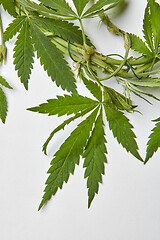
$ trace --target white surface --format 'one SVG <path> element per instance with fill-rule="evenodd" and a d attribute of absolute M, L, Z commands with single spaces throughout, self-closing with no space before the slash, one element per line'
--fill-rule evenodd
<path fill-rule="evenodd" d="M 0 124 L 0 191 L 1 195 L 0 200 L 0 240 L 7 240 L 13 239 L 20 240 L 92 240 L 160 240 L 160 210 L 159 206 L 160 198 L 160 179 L 159 174 L 160 166 L 159 151 L 146 166 L 127 153 L 122 147 L 118 145 L 110 132 L 107 133 L 108 164 L 106 166 L 106 174 L 103 178 L 103 185 L 100 186 L 99 194 L 95 198 L 90 209 L 87 208 L 87 193 L 86 182 L 83 178 L 83 173 L 82 164 L 76 168 L 75 175 L 70 177 L 68 184 L 64 184 L 63 190 L 58 192 L 40 212 L 37 211 L 42 196 L 48 168 L 53 154 L 64 139 L 64 133 L 57 134 L 55 139 L 51 144 L 49 148 L 49 157 L 44 156 L 40 148 L 54 127 L 58 125 L 60 119 L 26 111 L 25 109 L 36 105 L 46 101 L 46 99 L 54 98 L 56 94 L 62 94 L 62 91 L 49 79 L 36 59 L 31 78 L 28 92 L 25 91 L 17 76 L 12 63 L 12 52 L 14 40 L 7 44 L 8 50 L 8 61 L 6 65 L 1 68 L 1 73 L 9 82 L 14 87 L 13 91 L 6 91 L 8 99 L 9 109 L 7 120 L 5 125 Z M 143 116 L 138 113 L 127 115 L 135 127 L 135 132 L 137 136 L 141 155 L 145 156 L 147 138 L 153 125 L 150 120 L 160 116 L 159 103 L 154 102 L 153 107 L 133 95 L 134 104 L 139 104 L 139 110 L 143 112 Z M 111 35 L 107 32 L 106 27 L 99 24 L 99 19 L 95 19 L 93 24 L 91 20 L 85 23 L 85 28 L 91 38 L 99 51 L 106 53 L 118 53 L 123 54 L 123 42 L 117 37 Z M 130 0 L 129 6 L 126 12 L 113 21 L 123 29 L 138 34 L 142 37 L 142 23 L 144 10 L 147 0 Z M 80 93 L 86 94 L 81 83 L 78 83 Z M 9 15 L 4 14 L 4 18 L 5 24 L 10 21 Z M 110 86 L 115 86 L 116 82 L 114 79 Z M 72 128 L 67 128 L 66 135 Z M 116 89 L 121 89 L 119 85 Z"/>

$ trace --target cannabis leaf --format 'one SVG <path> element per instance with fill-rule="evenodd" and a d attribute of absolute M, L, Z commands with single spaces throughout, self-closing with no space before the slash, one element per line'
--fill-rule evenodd
<path fill-rule="evenodd" d="M 80 112 L 79 112 L 72 117 L 70 117 L 70 118 L 66 120 L 52 131 L 51 133 L 44 144 L 43 147 L 42 151 L 47 155 L 47 147 L 49 143 L 53 137 L 56 133 L 63 129 L 64 131 L 65 126 L 69 124 L 76 119 L 80 117 L 82 117 L 95 108 L 95 106 L 90 106 L 92 107 L 89 107 L 85 109 Z"/>
<path fill-rule="evenodd" d="M 34 13 L 32 12 L 36 12 L 39 16 L 39 14 L 45 16 L 49 18 L 54 18 L 52 19 L 56 18 L 63 19 L 64 16 L 58 13 L 57 11 L 50 8 L 46 7 L 42 4 L 37 4 L 34 2 L 27 0 L 18 0 L 18 1 L 20 5 L 21 6 L 22 6 L 32 14 Z"/>
<path fill-rule="evenodd" d="M 146 92 L 142 90 L 141 89 L 136 87 L 136 85 L 139 86 L 144 85 L 144 87 L 146 83 L 146 88 L 147 86 L 147 82 L 145 83 L 145 78 L 143 81 L 139 83 L 135 81 L 135 83 L 134 85 L 134 81 L 130 80 L 128 81 L 127 86 L 128 84 L 128 89 L 131 89 L 129 90 L 133 92 L 133 93 L 146 101 L 151 104 L 150 101 L 149 101 L 141 95 L 139 94 L 142 94 L 148 96 L 157 100 L 160 101 L 160 99 L 158 98 L 154 95 L 148 92 Z M 148 82 L 148 87 L 152 87 L 154 86 L 154 82 L 152 83 L 149 84 Z M 156 83 L 155 84 L 156 86 Z"/>
<path fill-rule="evenodd" d="M 7 99 L 3 90 L 2 91 L 2 87 L 0 87 L 0 118 L 4 124 L 6 119 L 8 109 L 7 100 Z M 12 88 L 6 80 L 1 76 L 0 77 L 0 85 L 9 89 L 13 89 Z"/>
<path fill-rule="evenodd" d="M 97 83 L 87 79 L 82 75 L 81 77 L 85 85 L 88 89 L 93 95 L 98 101 L 99 99 L 99 102 L 102 102 L 102 92 L 101 88 Z"/>
<path fill-rule="evenodd" d="M 103 122 L 103 118 L 102 109 L 95 123 L 95 126 L 89 139 L 86 148 L 85 146 L 85 151 L 83 155 L 83 158 L 85 158 L 83 167 L 86 168 L 84 177 L 89 179 L 87 179 L 88 196 L 89 196 L 88 201 L 88 206 L 89 208 L 96 192 L 98 195 L 99 183 L 102 183 L 102 174 L 104 174 L 104 163 L 107 163 L 106 157 L 105 155 L 107 152 L 105 144 L 106 142 L 104 135 L 105 135 L 103 127 L 104 123 Z"/>
<path fill-rule="evenodd" d="M 7 114 L 7 108 L 8 110 L 7 104 L 7 100 L 5 95 L 1 87 L 0 88 L 0 117 L 3 123 L 5 123 L 5 121 Z"/>
<path fill-rule="evenodd" d="M 139 37 L 134 34 L 129 34 L 129 35 L 131 42 L 131 48 L 136 51 L 143 54 L 144 55 L 148 57 L 153 57 L 153 56 L 152 52 L 151 52 L 143 41 L 143 40 L 139 38 Z"/>
<path fill-rule="evenodd" d="M 146 41 L 146 42 L 150 48 L 152 52 L 154 52 L 153 39 L 153 37 L 151 23 L 149 9 L 149 8 L 148 4 L 145 10 L 145 13 L 143 23 L 143 29 L 144 37 Z"/>
<path fill-rule="evenodd" d="M 66 21 L 62 21 L 58 20 L 45 18 L 32 16 L 31 19 L 39 26 L 43 28 L 48 32 L 53 33 L 53 35 L 56 35 L 63 38 L 63 39 L 72 41 L 73 42 L 80 44 L 83 44 L 82 33 L 77 26 L 73 25 L 73 23 L 70 23 Z M 87 44 L 89 42 L 88 40 Z"/>
<path fill-rule="evenodd" d="M 109 124 L 109 128 L 112 130 L 113 134 L 114 137 L 117 138 L 118 143 L 119 143 L 129 152 L 134 156 L 141 161 L 143 161 L 138 152 L 138 148 L 137 144 L 135 140 L 136 137 L 132 130 L 133 127 L 129 122 L 128 118 L 121 112 L 106 106 L 104 106 L 107 119 L 107 120 Z"/>
<path fill-rule="evenodd" d="M 129 82 L 136 86 L 144 87 L 148 87 L 153 88 L 160 87 L 160 78 L 151 78 L 147 77 L 149 78 L 136 79 L 132 80 L 128 80 L 128 82 Z"/>
<path fill-rule="evenodd" d="M 108 107 L 110 107 L 117 110 L 117 109 L 124 110 L 128 111 L 129 112 L 133 111 L 133 106 L 131 104 L 129 99 L 128 99 L 123 95 L 111 88 L 105 86 L 103 87 L 104 93 L 104 104 Z"/>
<path fill-rule="evenodd" d="M 114 3 L 118 3 L 119 0 L 100 0 L 98 1 L 94 4 L 88 9 L 86 11 L 83 15 L 82 17 L 84 18 L 85 17 L 89 16 L 91 13 L 93 16 L 93 13 L 97 14 L 97 11 L 101 10 L 103 7 L 109 4 Z"/>
<path fill-rule="evenodd" d="M 47 114 L 50 116 L 58 114 L 58 116 L 68 115 L 75 114 L 74 116 L 66 120 L 55 129 L 54 129 L 45 143 L 43 147 L 43 150 L 46 155 L 46 149 L 48 145 L 48 144 L 55 134 L 56 133 L 62 129 L 64 129 L 65 126 L 73 121 L 78 118 L 83 116 L 92 110 L 97 106 L 98 106 L 98 102 L 86 97 L 79 95 L 72 94 L 72 95 L 57 96 L 57 99 L 51 99 L 47 101 L 47 103 L 40 104 L 38 107 L 29 108 L 28 110 L 45 114 Z"/>
<path fill-rule="evenodd" d="M 16 17 L 17 13 L 16 15 L 15 6 L 15 0 L 0 0 L 0 4 L 2 4 L 5 10 L 7 10 L 9 14 L 15 17 Z"/>
<path fill-rule="evenodd" d="M 98 102 L 86 97 L 84 97 L 80 95 L 73 94 L 71 95 L 57 96 L 57 99 L 53 99 L 47 100 L 47 103 L 40 104 L 38 107 L 29 108 L 28 110 L 45 114 L 48 114 L 49 116 L 58 114 L 58 116 L 62 116 L 66 114 L 68 115 L 75 114 L 79 112 L 87 109 L 93 106 L 94 107 L 96 107 L 98 103 Z"/>
<path fill-rule="evenodd" d="M 104 106 L 107 119 L 109 123 L 109 126 L 118 142 L 122 144 L 123 147 L 141 161 L 143 161 L 138 152 L 138 147 L 135 138 L 136 138 L 132 130 L 133 126 L 129 122 L 128 118 L 124 116 L 124 114 L 116 109 L 120 108 L 124 110 L 126 106 L 131 108 L 131 105 L 127 104 L 125 97 L 112 89 L 107 88 L 107 90 L 103 89 L 104 98 L 104 102 L 102 102 L 102 88 L 97 83 L 87 79 L 84 76 L 80 75 L 85 85 L 88 89 L 98 101 L 79 95 L 74 94 L 70 95 L 59 96 L 55 99 L 51 99 L 44 103 L 36 107 L 30 108 L 28 110 L 45 114 L 50 116 L 55 115 L 61 116 L 75 114 L 66 120 L 51 132 L 49 137 L 42 148 L 45 154 L 48 144 L 55 134 L 76 119 L 85 115 L 90 114 L 84 121 L 82 121 L 61 146 L 54 156 L 50 168 L 48 172 L 50 175 L 47 180 L 43 198 L 41 203 L 39 209 L 51 198 L 51 196 L 56 194 L 58 188 L 62 188 L 63 182 L 67 182 L 69 177 L 70 173 L 74 173 L 75 164 L 79 164 L 79 159 L 81 155 L 84 158 L 85 178 L 87 178 L 88 196 L 88 207 L 90 207 L 92 201 L 99 188 L 99 183 L 102 183 L 102 176 L 104 173 L 104 164 L 107 162 L 106 157 L 107 150 L 105 144 L 106 143 L 104 129 L 102 106 Z M 109 106 L 109 98 L 106 102 L 105 90 L 112 96 L 111 104 Z"/>
<path fill-rule="evenodd" d="M 147 155 L 146 153 L 145 163 L 144 161 L 145 165 L 153 155 L 158 149 L 160 146 L 160 118 L 157 119 L 152 121 L 156 122 L 156 123 L 155 127 L 152 130 L 152 132 L 150 136 L 149 135 L 149 140 L 147 144 L 148 145 L 147 150 Z"/>
<path fill-rule="evenodd" d="M 8 109 L 7 100 L 7 99 L 3 90 L 1 86 L 0 89 L 0 118 L 4 124 L 6 119 Z M 12 88 L 8 82 L 1 76 L 0 77 L 0 85 L 9 89 L 13 89 Z"/>
<path fill-rule="evenodd" d="M 84 8 L 86 5 L 90 0 L 73 0 L 75 6 L 77 10 L 78 15 L 81 16 L 82 13 Z"/>
<path fill-rule="evenodd" d="M 14 37 L 12 36 L 15 36 L 18 31 L 19 33 L 19 31 L 24 23 L 26 19 L 26 16 L 20 16 L 18 17 L 12 21 L 7 28 L 4 33 L 4 40 L 7 41 L 8 41 Z"/>
<path fill-rule="evenodd" d="M 15 69 L 18 70 L 18 76 L 19 76 L 21 81 L 24 85 L 27 91 L 28 89 L 28 81 L 31 73 L 31 69 L 34 67 L 32 65 L 34 61 L 33 62 L 34 53 L 31 36 L 30 32 L 30 28 L 29 23 L 27 17 L 25 21 L 26 22 L 24 22 L 16 41 L 14 51 L 14 56 L 13 54 L 14 59 Z"/>
<path fill-rule="evenodd" d="M 49 77 L 50 75 L 52 79 L 52 80 L 56 82 L 57 86 L 61 86 L 63 90 L 72 91 L 70 92 L 76 93 L 76 88 L 74 76 L 69 67 L 63 56 L 61 51 L 58 49 L 56 47 L 39 29 L 32 21 L 31 23 L 31 32 L 32 38 L 35 48 L 36 49 L 38 58 L 40 58 L 40 62 L 41 64 L 47 72 Z M 63 72 L 62 69 L 62 65 L 63 67 Z"/>
<path fill-rule="evenodd" d="M 86 119 L 78 125 L 78 126 L 71 134 L 61 146 L 54 156 L 54 157 L 51 163 L 51 166 L 48 172 L 50 175 L 47 180 L 46 183 L 46 187 L 44 191 L 45 193 L 41 202 L 39 209 L 40 210 L 45 203 L 50 199 L 52 195 L 55 195 L 58 189 L 58 188 L 62 188 L 64 182 L 68 182 L 69 177 L 70 173 L 72 174 L 74 173 L 75 165 L 79 165 L 79 161 L 80 157 L 83 153 L 83 150 L 86 145 L 88 139 L 97 115 L 98 109 L 95 109 Z"/>
<path fill-rule="evenodd" d="M 154 42 L 155 53 L 157 54 L 160 41 L 160 28 L 159 24 L 160 18 L 160 5 L 156 2 L 153 0 L 149 1 L 148 2 L 150 9 L 150 19 L 152 31 L 153 32 Z"/>
<path fill-rule="evenodd" d="M 72 15 L 76 16 L 75 15 L 74 11 L 73 11 L 65 0 L 41 0 L 39 1 L 45 5 L 45 6 L 49 6 L 48 7 L 58 11 L 58 12 L 66 15 L 70 15 L 74 16 Z"/>
<path fill-rule="evenodd" d="M 9 89 L 13 89 L 12 88 L 6 80 L 1 76 L 0 77 L 0 84 L 5 87 Z"/>

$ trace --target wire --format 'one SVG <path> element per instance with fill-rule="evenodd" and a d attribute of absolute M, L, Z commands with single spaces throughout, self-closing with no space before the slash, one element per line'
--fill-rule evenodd
<path fill-rule="evenodd" d="M 68 39 L 68 50 L 69 56 L 73 61 L 77 63 L 78 62 L 74 59 L 73 58 L 70 51 L 70 41 Z"/>
<path fill-rule="evenodd" d="M 136 78 L 140 80 L 141 78 L 138 77 L 130 64 L 126 59 L 126 62 L 129 67 Z M 107 55 L 108 57 L 111 56 L 117 56 L 122 58 L 123 60 L 124 58 L 124 57 L 118 54 L 111 54 Z"/>

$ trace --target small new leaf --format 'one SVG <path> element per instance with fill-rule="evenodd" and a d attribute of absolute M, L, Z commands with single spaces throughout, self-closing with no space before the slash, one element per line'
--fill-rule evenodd
<path fill-rule="evenodd" d="M 145 163 L 144 161 L 145 165 L 153 155 L 158 149 L 160 146 L 160 118 L 157 119 L 153 121 L 157 123 L 156 124 L 155 126 L 152 130 L 152 132 L 150 136 L 149 135 L 149 140 L 147 144 L 148 145 L 147 150 L 147 155 L 146 153 Z"/>
<path fill-rule="evenodd" d="M 31 70 L 33 67 L 33 65 L 32 65 L 34 61 L 33 62 L 34 53 L 31 36 L 30 31 L 30 26 L 28 20 L 27 18 L 23 25 L 17 38 L 17 40 L 15 44 L 14 53 L 13 58 L 14 56 L 14 59 L 15 69 L 18 70 L 18 76 L 20 77 L 20 81 L 24 84 L 24 86 L 28 91 L 28 81 L 30 77 L 31 71 Z"/>
<path fill-rule="evenodd" d="M 88 207 L 90 207 L 92 201 L 96 193 L 98 195 L 99 183 L 102 183 L 102 175 L 104 175 L 104 168 L 105 170 L 104 164 L 108 162 L 105 155 L 107 152 L 105 144 L 106 143 L 104 130 L 103 127 L 104 124 L 103 121 L 102 109 L 95 123 L 95 126 L 90 137 L 84 152 L 83 157 L 84 158 L 85 158 L 83 167 L 86 168 L 85 172 L 84 177 L 87 178 L 88 198 Z"/>
<path fill-rule="evenodd" d="M 104 102 L 105 106 L 110 107 L 116 110 L 118 109 L 123 110 L 125 110 L 129 112 L 133 111 L 133 106 L 131 104 L 130 99 L 126 98 L 125 96 L 111 88 L 104 86 L 103 88 Z"/>
<path fill-rule="evenodd" d="M 31 32 L 32 38 L 34 43 L 38 58 L 40 58 L 40 62 L 41 64 L 47 72 L 51 79 L 56 82 L 57 86 L 61 86 L 63 90 L 72 91 L 70 92 L 77 93 L 76 88 L 74 74 L 72 73 L 68 64 L 64 58 L 62 52 L 58 49 L 56 47 L 39 29 L 32 21 L 31 24 Z M 63 67 L 63 72 L 62 69 L 62 65 Z"/>
<path fill-rule="evenodd" d="M 117 138 L 118 143 L 119 143 L 129 152 L 134 156 L 141 161 L 143 161 L 141 157 L 138 152 L 138 148 L 137 144 L 135 140 L 136 137 L 132 130 L 133 126 L 130 123 L 128 118 L 121 112 L 113 109 L 109 107 L 104 106 L 107 119 L 108 123 L 109 123 L 109 127 L 112 132 L 114 137 Z"/>
<path fill-rule="evenodd" d="M 79 160 L 81 155 L 82 155 L 91 131 L 97 115 L 98 109 L 95 109 L 86 119 L 78 125 L 78 126 L 65 141 L 61 146 L 59 150 L 55 153 L 54 157 L 51 163 L 51 166 L 48 172 L 50 175 L 47 180 L 46 183 L 46 187 L 44 191 L 45 193 L 41 202 L 39 209 L 40 210 L 45 203 L 50 199 L 52 195 L 55 195 L 59 187 L 61 190 L 64 182 L 68 183 L 69 176 L 70 174 L 74 174 L 75 164 L 79 165 Z"/>

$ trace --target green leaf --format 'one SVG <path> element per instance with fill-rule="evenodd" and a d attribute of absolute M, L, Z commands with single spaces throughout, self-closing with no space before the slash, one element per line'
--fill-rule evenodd
<path fill-rule="evenodd" d="M 64 182 L 66 182 L 67 184 L 69 177 L 70 173 L 74 175 L 75 164 L 79 165 L 79 161 L 80 157 L 83 153 L 84 147 L 85 147 L 94 123 L 95 119 L 97 115 L 98 109 L 96 109 L 85 120 L 78 125 L 78 126 L 65 141 L 61 146 L 54 156 L 54 157 L 51 163 L 51 166 L 48 172 L 50 175 L 47 180 L 46 183 L 46 187 L 44 191 L 45 193 L 39 207 L 39 211 L 45 203 L 50 199 L 52 195 L 55 195 L 59 187 L 61 190 Z"/>
<path fill-rule="evenodd" d="M 145 100 L 149 103 L 151 104 L 148 100 L 144 98 L 140 95 L 136 94 L 139 93 L 140 93 L 155 99 L 159 101 L 160 101 L 160 99 L 153 95 L 153 94 L 146 92 L 145 92 L 142 90 L 138 88 L 130 82 L 129 83 L 128 85 L 131 87 L 130 89 L 132 92 Z"/>
<path fill-rule="evenodd" d="M 16 35 L 17 31 L 18 33 L 24 23 L 26 18 L 26 16 L 20 16 L 18 17 L 12 21 L 7 28 L 4 33 L 4 40 L 7 41 L 13 38 L 14 35 Z"/>
<path fill-rule="evenodd" d="M 104 100 L 104 104 L 108 107 L 110 107 L 116 110 L 118 109 L 123 110 L 125 110 L 129 112 L 133 110 L 133 106 L 131 104 L 130 100 L 123 95 L 111 88 L 104 86 L 103 89 Z"/>
<path fill-rule="evenodd" d="M 29 108 L 28 110 L 41 113 L 48 114 L 49 116 L 58 114 L 58 116 L 62 116 L 66 114 L 69 115 L 74 113 L 75 114 L 79 112 L 89 108 L 90 107 L 96 107 L 98 103 L 98 102 L 86 97 L 84 97 L 80 95 L 73 94 L 70 96 L 71 95 L 58 96 L 57 95 L 57 99 L 51 99 L 46 101 L 49 103 L 45 103 L 41 104 L 37 107 Z"/>
<path fill-rule="evenodd" d="M 82 32 L 81 31 L 78 27 L 73 25 L 73 24 L 66 21 L 62 21 L 58 20 L 45 18 L 39 17 L 37 17 L 33 16 L 32 19 L 37 25 L 43 28 L 47 31 L 53 33 L 53 34 L 63 38 L 66 40 L 71 40 L 69 41 L 75 42 L 79 44 L 83 44 Z"/>
<path fill-rule="evenodd" d="M 15 9 L 15 0 L 0 0 L 0 4 L 2 4 L 5 10 L 7 10 L 9 14 L 15 17 L 17 16 Z"/>
<path fill-rule="evenodd" d="M 160 78 L 151 78 L 147 77 L 149 78 L 144 78 L 137 80 L 139 79 L 129 80 L 128 80 L 129 82 L 136 86 L 144 87 L 148 87 L 153 88 L 160 87 Z"/>
<path fill-rule="evenodd" d="M 143 54 L 144 55 L 148 57 L 153 57 L 153 55 L 150 50 L 149 50 L 144 42 L 139 37 L 134 34 L 129 34 L 129 35 L 131 42 L 131 48 L 136 51 Z"/>
<path fill-rule="evenodd" d="M 150 16 L 151 26 L 153 34 L 154 40 L 155 53 L 157 53 L 160 42 L 160 24 L 159 26 L 160 18 L 160 6 L 157 2 L 153 1 L 149 1 L 148 4 L 149 2 L 150 12 Z"/>
<path fill-rule="evenodd" d="M 34 53 L 31 36 L 30 31 L 30 27 L 27 18 L 21 29 L 16 41 L 14 51 L 14 56 L 13 54 L 14 59 L 15 69 L 18 70 L 18 76 L 20 77 L 20 81 L 24 84 L 24 86 L 28 91 L 28 81 L 30 77 L 31 71 L 31 70 L 33 67 L 33 65 L 32 65 L 34 61 L 33 62 Z"/>
<path fill-rule="evenodd" d="M 93 106 L 89 107 L 87 109 L 83 110 L 82 111 L 78 113 L 66 120 L 52 131 L 50 135 L 44 144 L 43 147 L 42 151 L 47 155 L 46 151 L 47 149 L 47 147 L 49 143 L 55 134 L 61 130 L 64 129 L 65 126 L 69 124 L 76 119 L 83 116 L 87 113 L 94 109 L 95 107 L 96 106 Z"/>
<path fill-rule="evenodd" d="M 18 0 L 19 4 L 23 6 L 23 7 L 29 11 L 34 12 L 32 11 L 39 13 L 37 14 L 42 14 L 40 15 L 45 16 L 49 18 L 62 18 L 62 20 L 64 16 L 58 13 L 57 11 L 50 8 L 46 7 L 42 4 L 37 4 L 34 2 L 27 0 Z"/>
<path fill-rule="evenodd" d="M 147 149 L 146 153 L 147 152 L 145 160 L 144 164 L 145 163 L 146 164 L 153 155 L 158 149 L 160 146 L 160 118 L 157 119 L 152 121 L 157 122 L 155 126 L 152 130 L 152 132 L 150 136 L 149 135 L 149 140 L 147 144 L 148 145 Z"/>
<path fill-rule="evenodd" d="M 39 29 L 32 21 L 31 24 L 31 31 L 32 37 L 37 53 L 38 58 L 40 58 L 40 62 L 41 64 L 47 72 L 51 79 L 56 82 L 57 86 L 61 86 L 63 90 L 72 91 L 70 92 L 77 93 L 76 88 L 74 74 L 72 73 L 68 64 L 64 58 L 62 52 L 58 49 L 56 47 Z M 63 67 L 63 72 L 62 69 L 62 65 Z"/>
<path fill-rule="evenodd" d="M 99 102 L 102 102 L 102 92 L 101 88 L 97 83 L 90 80 L 88 80 L 82 75 L 81 77 L 85 85 L 88 89 L 93 95 L 98 101 L 99 99 Z"/>
<path fill-rule="evenodd" d="M 106 143 L 104 130 L 103 127 L 104 124 L 103 121 L 102 109 L 95 123 L 95 126 L 90 137 L 84 152 L 83 157 L 85 159 L 83 167 L 86 168 L 85 172 L 84 177 L 87 178 L 88 198 L 88 207 L 90 207 L 92 201 L 96 193 L 98 195 L 99 183 L 102 183 L 102 173 L 104 176 L 104 164 L 108 162 L 105 155 L 107 152 L 105 144 Z"/>
<path fill-rule="evenodd" d="M 7 100 L 5 95 L 1 87 L 0 90 L 0 118 L 4 124 L 6 119 L 8 107 L 7 104 Z"/>
<path fill-rule="evenodd" d="M 121 112 L 113 109 L 109 107 L 104 106 L 106 115 L 110 130 L 112 130 L 113 135 L 116 139 L 117 138 L 118 143 L 119 143 L 129 152 L 134 156 L 141 161 L 143 161 L 138 152 L 138 148 L 137 144 L 135 140 L 136 137 L 132 130 L 133 126 L 130 123 L 127 117 Z"/>
<path fill-rule="evenodd" d="M 12 89 L 12 88 L 5 79 L 1 76 L 0 77 L 0 84 L 5 87 L 11 89 Z"/>
<path fill-rule="evenodd" d="M 150 48 L 152 52 L 154 52 L 153 39 L 151 24 L 150 17 L 149 9 L 148 4 L 145 10 L 145 13 L 143 23 L 143 29 L 144 37 L 146 41 L 146 42 Z"/>
<path fill-rule="evenodd" d="M 59 12 L 63 14 L 70 15 L 74 15 L 75 17 L 75 15 L 74 11 L 73 11 L 65 0 L 40 0 L 40 2 L 44 4 L 46 6 L 53 9 L 58 11 Z"/>
<path fill-rule="evenodd" d="M 100 10 L 101 9 L 105 6 L 109 4 L 118 2 L 120 0 L 100 0 L 98 1 L 89 8 L 83 15 L 84 18 L 85 16 Z"/>
<path fill-rule="evenodd" d="M 73 0 L 75 6 L 77 10 L 78 15 L 81 16 L 82 12 L 83 12 L 84 8 L 86 5 L 90 0 Z"/>

